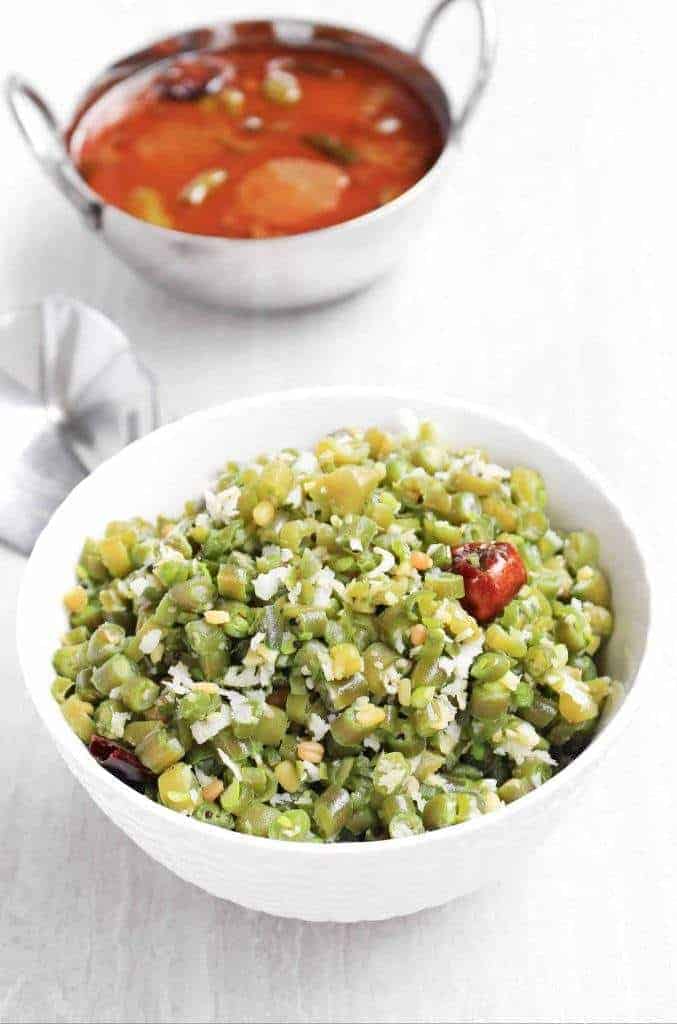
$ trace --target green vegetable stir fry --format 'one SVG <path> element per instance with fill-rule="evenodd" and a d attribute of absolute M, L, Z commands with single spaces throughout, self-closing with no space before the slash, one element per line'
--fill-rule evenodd
<path fill-rule="evenodd" d="M 401 437 L 376 429 L 339 431 L 320 440 L 313 453 L 288 449 L 246 464 L 228 463 L 214 487 L 176 519 L 112 521 L 101 540 L 86 539 L 77 569 L 78 584 L 64 596 L 71 627 L 54 656 L 53 694 L 71 727 L 105 769 L 166 807 L 222 828 L 281 840 L 323 842 L 400 838 L 460 823 L 498 809 L 547 781 L 587 746 L 601 717 L 623 696 L 620 684 L 600 674 L 594 658 L 612 629 L 609 584 L 598 566 L 598 541 L 585 530 L 562 535 L 548 522 L 544 481 L 533 468 L 496 466 L 480 450 L 452 448 L 430 423 L 410 423 Z"/>

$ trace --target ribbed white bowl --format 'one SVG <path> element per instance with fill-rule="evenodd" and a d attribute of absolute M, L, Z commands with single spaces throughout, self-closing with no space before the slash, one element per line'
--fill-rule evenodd
<path fill-rule="evenodd" d="M 640 683 L 638 672 L 647 643 L 650 615 L 649 582 L 635 533 L 595 472 L 555 443 L 489 411 L 456 401 L 366 387 L 298 390 L 239 400 L 187 417 L 138 441 L 100 467 L 71 493 L 44 530 L 28 563 L 18 601 L 17 632 L 20 660 L 26 684 L 41 717 L 70 769 L 105 813 L 154 859 L 215 896 L 274 914 L 311 920 L 347 921 L 388 918 L 446 902 L 519 868 L 532 847 L 543 839 L 579 786 L 586 784 L 606 750 L 616 742 L 637 703 Z M 546 478 L 553 521 L 565 529 L 587 526 L 598 533 L 613 589 L 616 630 L 606 652 L 606 669 L 630 689 L 626 701 L 582 755 L 553 780 L 505 809 L 462 825 L 408 839 L 361 844 L 309 845 L 278 842 L 227 832 L 171 812 L 129 789 L 101 768 L 69 729 L 50 693 L 52 653 L 65 626 L 62 595 L 70 584 L 84 536 L 100 534 L 108 520 L 180 512 L 186 497 L 197 496 L 227 458 L 245 458 L 288 445 L 307 447 L 325 432 L 347 425 L 395 424 L 397 410 L 406 407 L 436 422 L 457 444 L 485 446 L 496 461 L 509 465 L 520 463 L 538 468 Z"/>

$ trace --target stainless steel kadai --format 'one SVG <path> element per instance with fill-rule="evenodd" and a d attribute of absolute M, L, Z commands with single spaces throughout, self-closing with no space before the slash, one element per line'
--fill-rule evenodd
<path fill-rule="evenodd" d="M 355 29 L 302 19 L 279 18 L 257 21 L 223 21 L 161 39 L 106 68 L 89 84 L 68 123 L 60 126 L 45 99 L 20 75 L 10 75 L 5 84 L 6 99 L 14 119 L 39 164 L 87 225 L 140 274 L 176 294 L 222 308 L 258 310 L 304 307 L 335 299 L 359 290 L 385 273 L 408 251 L 423 222 L 435 211 L 440 193 L 458 153 L 457 143 L 489 80 L 494 59 L 495 33 L 492 0 L 470 0 L 478 21 L 478 49 L 474 75 L 465 100 L 459 103 L 444 82 L 424 63 L 428 45 L 443 12 L 458 0 L 439 0 L 426 17 L 412 52 Z M 90 189 L 75 168 L 67 143 L 92 103 L 112 104 L 178 54 L 197 54 L 237 44 L 242 45 L 271 42 L 333 51 L 377 64 L 404 80 L 423 99 L 437 121 L 445 143 L 435 165 L 411 188 L 386 205 L 340 224 L 296 235 L 260 239 L 207 236 L 172 230 L 143 221 L 108 203 Z"/>

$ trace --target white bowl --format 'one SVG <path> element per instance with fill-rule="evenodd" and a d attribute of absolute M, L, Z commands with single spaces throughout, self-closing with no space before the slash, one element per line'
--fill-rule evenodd
<path fill-rule="evenodd" d="M 299 390 L 234 401 L 190 416 L 141 439 L 110 459 L 79 485 L 57 511 L 38 541 L 26 569 L 18 602 L 17 631 L 20 660 L 27 687 L 41 717 L 70 769 L 105 813 L 154 859 L 213 895 L 277 915 L 312 920 L 349 921 L 383 919 L 443 903 L 516 870 L 564 812 L 576 789 L 591 780 L 593 767 L 619 737 L 638 701 L 638 672 L 647 644 L 650 612 L 649 582 L 636 534 L 594 471 L 555 443 L 489 411 L 449 399 L 417 396 L 380 389 L 347 387 Z M 307 447 L 328 431 L 344 425 L 394 424 L 397 410 L 405 406 L 439 423 L 444 433 L 459 444 L 484 446 L 499 463 L 536 466 L 546 478 L 553 521 L 567 530 L 585 525 L 601 536 L 604 565 L 613 586 L 616 631 L 606 651 L 606 670 L 629 687 L 628 697 L 586 750 L 569 766 L 543 786 L 502 810 L 462 825 L 406 839 L 329 846 L 283 843 L 224 831 L 177 814 L 136 793 L 102 769 L 68 727 L 50 693 L 52 653 L 65 626 L 62 595 L 69 585 L 85 534 L 99 535 L 108 520 L 179 512 L 186 497 L 197 496 L 227 458 L 246 458 L 287 445 Z"/>

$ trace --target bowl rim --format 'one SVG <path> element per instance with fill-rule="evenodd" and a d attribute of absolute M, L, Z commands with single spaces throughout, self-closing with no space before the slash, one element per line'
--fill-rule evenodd
<path fill-rule="evenodd" d="M 647 626 L 632 687 L 612 718 L 579 756 L 546 783 L 494 813 L 479 816 L 461 824 L 461 828 L 445 828 L 407 837 L 369 842 L 321 843 L 291 843 L 220 829 L 175 812 L 133 790 L 98 765 L 100 786 L 115 801 L 125 802 L 177 830 L 189 829 L 195 837 L 210 835 L 226 849 L 231 842 L 251 844 L 256 849 L 303 857 L 367 856 L 370 849 L 378 854 L 395 855 L 405 848 L 443 842 L 457 842 L 479 830 L 488 831 L 524 817 L 571 786 L 581 774 L 600 761 L 628 725 L 638 706 L 641 671 L 652 636 L 652 598 L 646 551 L 650 550 L 634 515 L 628 515 L 605 480 L 587 458 L 574 454 L 567 446 L 513 417 L 444 393 L 366 385 L 335 385 L 278 390 L 236 399 L 191 413 L 144 436 L 104 462 L 75 487 L 55 512 L 38 539 L 23 574 L 17 602 L 16 640 L 23 681 L 41 720 L 76 778 L 89 790 L 78 773 L 74 772 L 62 748 L 67 747 L 86 778 L 95 766 L 87 748 L 62 719 L 63 735 L 58 735 L 29 685 L 27 650 L 30 644 L 29 607 L 33 577 L 39 576 L 37 567 L 49 544 L 52 524 L 67 515 L 74 494 L 96 484 L 97 477 L 112 463 L 124 462 L 127 452 L 158 438 L 169 441 L 179 435 L 186 425 L 205 424 L 230 412 L 252 412 L 265 405 L 343 398 L 387 398 L 398 406 L 415 408 L 418 402 L 430 403 L 493 420 L 497 424 L 551 450 L 574 467 L 594 488 L 601 491 L 633 538 L 647 593 Z M 50 697 L 47 681 L 43 696 Z"/>
<path fill-rule="evenodd" d="M 420 55 L 385 36 L 375 35 L 362 28 L 348 24 L 300 17 L 270 16 L 249 20 L 235 17 L 192 26 L 149 39 L 145 47 L 125 55 L 106 65 L 94 76 L 77 97 L 72 111 L 60 133 L 69 163 L 77 177 L 80 185 L 101 208 L 103 216 L 120 215 L 124 219 L 151 229 L 160 238 L 170 238 L 180 243 L 190 239 L 191 244 L 204 244 L 213 248 L 225 243 L 232 247 L 266 243 L 278 246 L 310 236 L 322 236 L 349 228 L 367 220 L 379 220 L 415 200 L 419 193 L 436 180 L 447 165 L 460 140 L 460 134 L 455 128 L 452 97 L 449 90 L 436 72 L 432 70 Z M 152 224 L 109 202 L 91 187 L 81 174 L 71 152 L 71 138 L 83 119 L 107 92 L 126 82 L 135 73 L 193 53 L 207 53 L 218 47 L 197 47 L 162 56 L 141 66 L 115 81 L 88 105 L 83 107 L 90 93 L 95 91 L 98 83 L 105 81 L 106 75 L 144 49 L 163 43 L 178 36 L 226 26 L 234 26 L 253 23 L 273 25 L 279 23 L 309 26 L 341 32 L 350 32 L 370 42 L 387 46 L 392 50 L 411 59 L 423 69 L 443 95 L 448 109 L 449 125 L 445 133 L 439 125 L 442 143 L 439 154 L 433 163 L 417 181 L 394 199 L 384 205 L 335 224 L 294 233 L 264 238 L 205 235 Z"/>

